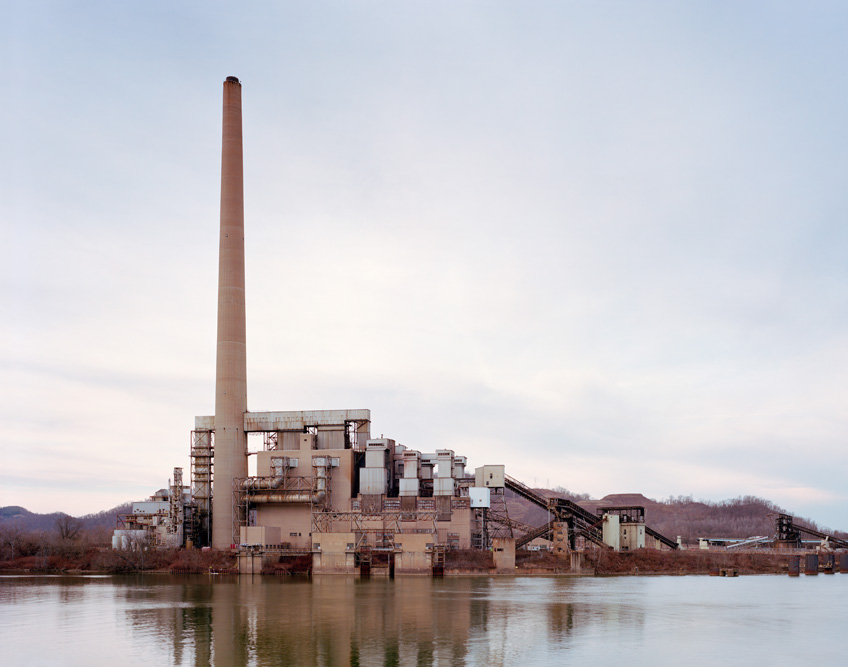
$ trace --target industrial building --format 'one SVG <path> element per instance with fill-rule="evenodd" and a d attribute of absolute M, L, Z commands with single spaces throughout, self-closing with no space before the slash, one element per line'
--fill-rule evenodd
<path fill-rule="evenodd" d="M 619 549 L 678 546 L 645 526 L 642 508 L 606 508 L 600 517 L 567 500 L 545 497 L 505 474 L 505 465 L 482 465 L 468 472 L 466 457 L 447 448 L 426 452 L 407 447 L 392 438 L 372 438 L 370 409 L 354 409 L 265 412 L 251 412 L 247 409 L 244 225 L 241 83 L 233 76 L 224 81 L 215 414 L 196 417 L 190 440 L 190 484 L 184 487 L 181 468 L 176 468 L 169 487 L 134 505 L 131 513 L 121 518 L 112 543 L 115 548 L 132 548 L 141 539 L 156 545 L 207 547 L 238 552 L 240 572 L 258 572 L 266 561 L 285 555 L 311 554 L 313 572 L 366 572 L 374 553 L 388 554 L 395 573 L 431 573 L 443 567 L 446 549 L 492 549 L 498 569 L 514 569 L 515 549 L 539 537 L 550 539 L 552 551 L 567 556 L 584 543 Z M 506 499 L 508 491 L 546 510 L 548 519 L 542 526 L 526 526 L 508 518 Z M 262 450 L 250 453 L 247 436 L 261 433 Z M 256 458 L 256 475 L 248 475 L 248 458 Z"/>

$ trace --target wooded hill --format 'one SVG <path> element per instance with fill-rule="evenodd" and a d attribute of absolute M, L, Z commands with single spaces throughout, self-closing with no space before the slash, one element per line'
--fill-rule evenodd
<path fill-rule="evenodd" d="M 26 532 L 48 532 L 55 531 L 58 523 L 67 518 L 73 519 L 73 523 L 86 530 L 97 528 L 107 528 L 112 531 L 116 526 L 116 518 L 119 513 L 129 513 L 132 509 L 132 503 L 128 502 L 111 509 L 78 517 L 73 517 L 62 512 L 56 512 L 45 514 L 33 513 L 20 506 L 8 506 L 0 508 L 0 527 L 13 525 Z"/>

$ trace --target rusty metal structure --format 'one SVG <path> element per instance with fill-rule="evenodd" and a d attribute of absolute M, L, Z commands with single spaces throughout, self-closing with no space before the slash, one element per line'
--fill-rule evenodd
<path fill-rule="evenodd" d="M 549 517 L 548 521 L 536 527 L 522 526 L 500 513 L 489 514 L 487 520 L 489 527 L 493 524 L 499 525 L 501 531 L 507 531 L 511 534 L 517 527 L 522 534 L 516 539 L 516 547 L 519 548 L 538 538 L 542 538 L 555 541 L 558 531 L 570 550 L 578 550 L 586 544 L 592 544 L 602 548 L 612 548 L 612 544 L 605 539 L 601 528 L 606 516 L 624 517 L 626 521 L 621 525 L 644 524 L 644 507 L 630 507 L 602 508 L 599 515 L 593 514 L 579 505 L 567 499 L 545 496 L 510 476 L 504 476 L 505 488 L 536 506 L 546 510 Z M 677 549 L 677 543 L 644 525 L 645 534 L 655 540 L 651 547 Z"/>
<path fill-rule="evenodd" d="M 214 431 L 209 429 L 201 429 L 191 431 L 190 447 L 192 508 L 188 530 L 188 535 L 194 545 L 211 545 L 212 490 L 213 474 L 214 440 Z"/>
<path fill-rule="evenodd" d="M 775 531 L 774 544 L 779 548 L 800 548 L 802 544 L 801 535 L 806 534 L 817 538 L 834 548 L 848 548 L 848 541 L 838 538 L 834 535 L 805 526 L 801 524 L 795 524 L 793 515 L 778 513 L 775 517 Z"/>

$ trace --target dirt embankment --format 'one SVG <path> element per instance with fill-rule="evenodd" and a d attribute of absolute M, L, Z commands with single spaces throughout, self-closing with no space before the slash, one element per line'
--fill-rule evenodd
<path fill-rule="evenodd" d="M 179 573 L 233 572 L 236 567 L 235 558 L 226 552 L 177 549 L 155 549 L 131 551 L 117 551 L 107 547 L 68 548 L 59 550 L 54 547 L 33 555 L 18 555 L 12 558 L 0 558 L 0 571 L 13 572 L 34 572 L 51 573 L 74 572 L 121 573 L 161 571 Z"/>
<path fill-rule="evenodd" d="M 789 554 L 773 553 L 694 550 L 680 551 L 659 551 L 651 549 L 619 553 L 599 549 L 584 554 L 580 572 L 570 572 L 570 559 L 562 559 L 549 552 L 519 552 L 516 556 L 516 573 L 605 575 L 698 574 L 711 574 L 723 569 L 735 569 L 740 575 L 787 573 Z M 193 550 L 150 550 L 142 552 L 115 551 L 104 547 L 90 547 L 83 549 L 69 549 L 11 558 L 0 558 L 0 571 L 57 573 L 62 572 L 97 572 L 120 573 L 149 571 L 181 573 L 235 572 L 235 557 L 226 552 Z M 491 551 L 454 550 L 446 553 L 446 571 L 474 574 L 495 574 Z M 308 573 L 311 569 L 311 556 L 283 557 L 263 567 L 263 574 L 282 575 Z M 378 558 L 374 565 L 382 565 Z"/>
<path fill-rule="evenodd" d="M 638 550 L 640 551 L 618 553 L 598 550 L 587 555 L 587 560 L 597 575 L 656 574 L 710 574 L 723 569 L 735 569 L 740 574 L 769 574 L 786 573 L 788 566 L 788 555 L 771 553 L 714 551 L 702 550 L 670 551 L 659 551 L 651 549 Z"/>
<path fill-rule="evenodd" d="M 516 574 L 533 573 L 600 575 L 699 574 L 711 574 L 723 569 L 736 569 L 740 575 L 786 573 L 789 559 L 787 554 L 693 550 L 683 551 L 660 551 L 652 549 L 617 553 L 607 550 L 598 549 L 584 554 L 580 571 L 575 573 L 570 570 L 570 558 L 563 559 L 549 552 L 517 552 L 516 557 Z M 490 553 L 475 551 L 455 551 L 448 553 L 446 569 L 467 572 L 494 573 L 494 566 Z"/>

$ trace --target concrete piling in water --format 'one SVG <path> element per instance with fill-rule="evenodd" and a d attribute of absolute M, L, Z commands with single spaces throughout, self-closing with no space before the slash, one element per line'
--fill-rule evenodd
<path fill-rule="evenodd" d="M 817 554 L 805 554 L 805 568 L 804 570 L 806 575 L 817 575 L 818 573 L 819 558 Z"/>
<path fill-rule="evenodd" d="M 789 557 L 788 572 L 789 576 L 800 576 L 800 555 L 792 555 Z"/>
<path fill-rule="evenodd" d="M 839 556 L 839 569 L 840 573 L 848 573 L 848 553 L 841 553 Z"/>

